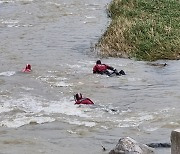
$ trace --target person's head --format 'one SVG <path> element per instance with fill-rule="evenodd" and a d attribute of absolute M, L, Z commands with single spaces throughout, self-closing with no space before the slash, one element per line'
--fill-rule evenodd
<path fill-rule="evenodd" d="M 96 63 L 97 64 L 101 64 L 101 60 L 97 60 Z"/>
<path fill-rule="evenodd" d="M 26 69 L 32 70 L 31 69 L 31 65 L 30 64 L 26 64 Z"/>
<path fill-rule="evenodd" d="M 78 100 L 82 99 L 82 94 L 81 93 L 77 93 L 75 96 L 75 99 Z"/>

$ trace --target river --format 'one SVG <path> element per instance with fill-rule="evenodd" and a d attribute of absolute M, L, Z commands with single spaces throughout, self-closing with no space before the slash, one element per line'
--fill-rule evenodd
<path fill-rule="evenodd" d="M 0 97 L 0 144 L 1 154 L 61 154 L 77 154 L 81 153 L 92 154 L 101 154 L 108 153 L 116 144 L 120 137 L 129 136 L 142 143 L 170 143 L 170 135 L 172 130 L 180 127 L 180 122 L 179 118 L 180 112 L 180 61 L 158 61 L 159 64 L 167 63 L 166 67 L 150 65 L 146 62 L 117 58 L 101 58 L 102 62 L 110 65 L 114 67 L 118 70 L 122 69 L 126 72 L 126 76 L 112 77 L 92 74 L 92 69 L 97 59 L 100 58 L 92 48 L 106 29 L 110 21 L 107 17 L 106 8 L 110 0 L 19 0 L 0 0 Z M 73 95 L 80 92 L 93 100 L 95 104 L 94 106 L 82 106 L 74 105 L 74 100 Z M 27 63 L 32 65 L 32 73 L 22 73 L 21 71 Z M 170 154 L 170 148 L 165 149 L 156 149 L 155 152 L 159 154 Z M 108 151 L 102 151 L 102 144 Z"/>

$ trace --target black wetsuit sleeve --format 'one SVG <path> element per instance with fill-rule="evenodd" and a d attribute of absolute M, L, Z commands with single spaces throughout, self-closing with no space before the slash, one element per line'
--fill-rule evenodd
<path fill-rule="evenodd" d="M 107 69 L 114 71 L 114 68 L 112 66 L 108 66 L 107 64 Z"/>

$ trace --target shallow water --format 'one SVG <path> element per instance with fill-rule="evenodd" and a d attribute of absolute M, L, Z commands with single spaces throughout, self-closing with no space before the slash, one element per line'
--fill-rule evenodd
<path fill-rule="evenodd" d="M 0 141 L 1 153 L 16 154 L 24 154 L 24 149 L 27 154 L 34 153 L 52 153 L 56 154 L 63 153 L 69 154 L 84 153 L 95 154 L 107 153 L 114 147 L 120 137 L 129 136 L 143 143 L 149 143 L 170 142 L 170 134 L 173 129 L 179 128 L 180 124 L 179 116 L 180 88 L 180 83 L 179 79 L 180 73 L 180 61 L 157 61 L 160 63 L 167 63 L 167 67 L 156 66 L 152 66 L 146 63 L 127 59 L 118 59 L 114 58 L 102 59 L 103 62 L 113 66 L 119 70 L 123 69 L 127 75 L 118 77 L 109 77 L 92 74 L 92 69 L 98 57 L 93 51 L 91 47 L 96 43 L 108 25 L 109 21 L 106 15 L 105 9 L 109 0 L 102 1 L 98 0 L 69 0 L 68 2 L 64 0 L 50 0 L 46 1 L 30 0 L 0 0 L 0 36 L 1 40 L 0 45 L 0 84 L 1 88 L 0 93 Z M 90 98 L 95 102 L 96 106 L 78 106 L 74 105 L 73 94 L 80 92 L 85 96 Z M 31 63 L 33 71 L 27 74 L 21 73 L 22 69 L 27 63 Z M 169 154 L 171 149 L 157 149 L 155 153 L 162 154 Z M 101 145 L 105 146 L 107 151 L 103 153 Z"/>

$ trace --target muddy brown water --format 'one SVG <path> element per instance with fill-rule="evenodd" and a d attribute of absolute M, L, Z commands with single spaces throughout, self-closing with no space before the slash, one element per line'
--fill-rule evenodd
<path fill-rule="evenodd" d="M 113 66 L 119 70 L 123 69 L 127 75 L 118 77 L 109 77 L 92 74 L 92 68 L 99 57 L 90 48 L 97 42 L 99 37 L 103 34 L 110 21 L 107 17 L 105 9 L 110 0 L 71 0 L 67 1 L 63 0 L 49 0 L 45 1 L 37 0 L 0 0 L 0 88 L 0 149 L 2 154 L 39 154 L 43 153 L 50 154 L 75 154 L 80 153 L 95 154 L 108 153 L 115 145 L 120 137 L 129 136 L 143 143 L 149 143 L 170 142 L 170 134 L 173 129 L 179 128 L 180 124 L 179 116 L 180 110 L 180 82 L 179 78 L 180 74 L 180 61 L 158 61 L 158 63 L 167 63 L 167 67 L 156 66 L 152 66 L 146 63 L 133 60 L 114 58 L 102 59 L 103 62 Z M 74 105 L 73 95 L 78 92 L 82 92 L 84 96 L 91 98 L 94 102 L 96 106 L 78 106 Z M 33 71 L 27 74 L 21 73 L 21 70 L 27 63 L 31 63 Z M 164 154 L 169 154 L 171 149 L 157 149 L 155 153 Z M 102 151 L 101 145 L 105 146 L 107 151 Z"/>

